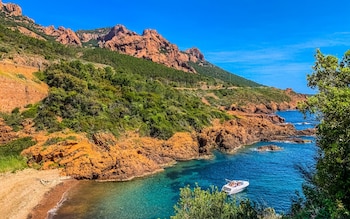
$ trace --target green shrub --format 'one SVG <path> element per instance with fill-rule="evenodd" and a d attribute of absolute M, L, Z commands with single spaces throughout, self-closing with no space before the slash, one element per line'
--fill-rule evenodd
<path fill-rule="evenodd" d="M 45 142 L 43 146 L 48 146 L 56 144 L 65 140 L 64 138 L 58 137 L 53 137 L 55 138 L 50 138 Z"/>
<path fill-rule="evenodd" d="M 31 137 L 24 137 L 26 138 L 21 138 L 8 143 L 4 145 L 0 146 L 0 172 L 4 172 L 13 171 L 26 168 L 27 167 L 26 160 L 25 158 L 20 155 L 20 154 L 23 150 L 32 146 L 35 144 Z"/>
<path fill-rule="evenodd" d="M 246 200 L 237 201 L 233 198 L 228 197 L 227 194 L 218 190 L 216 186 L 206 190 L 203 190 L 197 185 L 192 191 L 189 186 L 180 189 L 180 198 L 178 202 L 174 207 L 175 211 L 175 216 L 170 217 L 173 219 L 193 218 L 194 219 L 210 218 L 221 219 L 228 219 L 232 218 L 237 219 L 257 219 L 270 218 L 268 219 L 278 218 L 275 213 L 273 209 L 269 208 L 264 209 L 260 207 L 255 203 L 251 203 L 248 199 Z"/>
<path fill-rule="evenodd" d="M 0 173 L 7 172 L 11 172 L 24 169 L 28 167 L 26 161 L 26 159 L 21 156 L 11 156 L 1 157 L 0 155 Z"/>
<path fill-rule="evenodd" d="M 27 80 L 27 78 L 22 74 L 20 73 L 16 75 L 18 78 L 25 80 Z"/>
<path fill-rule="evenodd" d="M 29 137 L 25 137 L 23 138 L 17 139 L 10 142 L 4 145 L 0 146 L 0 157 L 13 156 L 18 156 L 23 150 L 32 146 L 36 144 L 36 142 L 31 139 L 33 138 Z"/>

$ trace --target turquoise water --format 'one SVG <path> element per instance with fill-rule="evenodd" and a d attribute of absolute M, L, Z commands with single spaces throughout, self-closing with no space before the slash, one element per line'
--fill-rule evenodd
<path fill-rule="evenodd" d="M 285 212 L 289 209 L 292 197 L 296 190 L 300 191 L 303 179 L 295 168 L 295 164 L 310 165 L 314 163 L 313 158 L 316 154 L 315 143 L 303 144 L 281 143 L 272 143 L 285 149 L 277 152 L 256 152 L 255 148 L 262 145 L 271 144 L 271 142 L 262 142 L 243 148 L 233 155 L 228 155 L 216 152 L 213 160 L 198 160 L 179 163 L 173 167 L 167 169 L 163 172 L 152 176 L 127 182 L 106 182 L 102 183 L 92 182 L 83 182 L 69 194 L 65 201 L 52 218 L 119 218 L 128 219 L 169 218 L 173 213 L 173 207 L 178 201 L 180 188 L 189 185 L 193 187 L 197 182 L 200 187 L 205 189 L 213 185 L 220 188 L 225 183 L 225 179 L 249 179 L 250 185 L 244 192 L 237 194 L 237 198 L 248 198 L 274 208 L 279 212 Z M 289 122 L 294 124 L 298 130 L 315 126 L 315 121 L 310 119 L 304 120 L 302 114 L 297 111 L 278 112 L 283 117 Z M 311 136 L 304 138 L 314 140 Z"/>

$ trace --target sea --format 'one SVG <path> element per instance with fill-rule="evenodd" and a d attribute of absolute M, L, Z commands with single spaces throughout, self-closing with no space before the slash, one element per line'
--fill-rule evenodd
<path fill-rule="evenodd" d="M 301 137 L 310 140 L 310 143 L 301 144 L 286 142 L 261 142 L 241 148 L 237 153 L 230 155 L 215 151 L 213 159 L 205 160 L 195 160 L 178 163 L 174 166 L 154 175 L 125 182 L 105 182 L 83 181 L 68 193 L 56 209 L 52 211 L 50 218 L 58 219 L 79 218 L 83 219 L 98 218 L 142 219 L 169 218 L 174 214 L 174 206 L 179 200 L 180 188 L 187 186 L 193 187 L 197 185 L 203 189 L 214 187 L 220 189 L 225 183 L 225 179 L 236 179 L 249 180 L 250 185 L 242 192 L 235 195 L 235 200 L 248 199 L 262 205 L 274 208 L 277 213 L 286 213 L 290 209 L 292 197 L 296 195 L 296 191 L 302 192 L 303 177 L 296 167 L 298 165 L 313 168 L 317 151 L 314 137 Z M 284 111 L 276 113 L 285 118 L 287 123 L 291 123 L 299 130 L 315 127 L 317 121 L 311 116 L 304 118 L 303 114 L 298 111 Z M 280 151 L 257 152 L 256 147 L 272 144 L 284 148 Z"/>

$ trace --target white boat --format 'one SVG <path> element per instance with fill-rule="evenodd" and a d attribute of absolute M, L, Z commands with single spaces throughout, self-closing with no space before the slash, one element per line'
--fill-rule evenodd
<path fill-rule="evenodd" d="M 248 185 L 249 187 L 249 183 L 248 181 L 240 180 L 230 180 L 226 179 L 227 182 L 228 183 L 223 186 L 221 191 L 225 192 L 229 195 L 235 194 L 240 192 L 244 190 Z"/>

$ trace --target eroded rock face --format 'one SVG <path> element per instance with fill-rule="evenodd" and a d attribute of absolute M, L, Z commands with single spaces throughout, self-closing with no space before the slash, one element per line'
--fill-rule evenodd
<path fill-rule="evenodd" d="M 105 35 L 109 33 L 110 29 L 108 28 L 101 28 L 91 31 L 82 31 L 84 30 L 78 31 L 76 33 L 78 37 L 79 37 L 82 42 L 88 42 L 92 40 L 98 40 L 102 39 Z"/>
<path fill-rule="evenodd" d="M 3 119 L 1 117 L 0 120 L 0 146 L 9 142 L 17 138 L 17 135 L 10 126 L 6 125 Z"/>
<path fill-rule="evenodd" d="M 11 16 L 22 16 L 22 10 L 20 6 L 12 3 L 8 3 L 4 4 L 1 2 L 0 3 L 0 9 L 2 9 L 6 12 Z"/>
<path fill-rule="evenodd" d="M 222 123 L 217 122 L 211 127 L 204 129 L 200 134 L 200 138 L 204 143 L 200 146 L 207 149 L 203 151 L 210 151 L 214 148 L 218 148 L 220 150 L 225 152 L 232 153 L 243 145 L 248 145 L 256 142 L 261 141 L 273 140 L 276 136 L 289 136 L 294 135 L 296 131 L 293 125 L 289 124 L 281 123 L 279 121 L 275 121 L 275 119 L 269 118 L 263 115 L 258 115 L 254 116 L 250 115 L 246 116 L 240 115 L 240 118 Z"/>
<path fill-rule="evenodd" d="M 161 171 L 166 166 L 171 165 L 180 160 L 190 160 L 210 156 L 213 149 L 218 149 L 224 152 L 232 153 L 244 145 L 248 145 L 259 141 L 276 139 L 297 134 L 296 131 L 292 125 L 281 123 L 279 120 L 260 115 L 254 116 L 250 115 L 244 116 L 242 113 L 239 118 L 224 122 L 215 121 L 212 127 L 207 128 L 198 133 L 177 133 L 168 140 L 161 140 L 148 137 L 140 137 L 136 134 L 126 136 L 118 140 L 113 135 L 106 133 L 98 133 L 93 136 L 91 141 L 85 137 L 79 136 L 74 140 L 65 140 L 55 145 L 44 146 L 47 139 L 55 136 L 47 136 L 33 137 L 39 143 L 21 153 L 29 158 L 29 163 L 43 163 L 43 169 L 55 168 L 60 167 L 64 174 L 72 176 L 78 179 L 119 180 L 128 180 L 134 177 L 139 177 Z"/>
<path fill-rule="evenodd" d="M 118 25 L 113 27 L 109 33 L 103 37 L 99 43 L 100 47 L 107 48 L 114 51 L 118 51 L 122 53 L 130 55 L 138 58 L 142 58 L 166 65 L 166 66 L 181 70 L 188 72 L 196 72 L 188 63 L 190 61 L 195 62 L 200 61 L 204 61 L 204 57 L 197 48 L 193 48 L 185 52 L 181 52 L 176 45 L 171 43 L 163 37 L 155 30 L 148 29 L 144 31 L 142 35 L 138 35 L 138 34 L 125 28 L 126 27 L 122 25 Z"/>
<path fill-rule="evenodd" d="M 198 146 L 195 136 L 189 133 L 177 133 L 172 138 L 167 141 L 159 140 L 145 137 L 141 138 L 137 136 L 129 136 L 123 140 L 116 141 L 112 135 L 104 133 L 100 133 L 93 137 L 95 143 L 90 142 L 87 138 L 79 136 L 74 140 L 66 140 L 54 145 L 46 146 L 44 151 L 42 146 L 47 140 L 43 136 L 34 138 L 39 142 L 36 146 L 29 148 L 22 153 L 30 158 L 30 162 L 39 163 L 43 163 L 43 169 L 55 168 L 58 166 L 63 167 L 64 174 L 72 176 L 78 179 L 120 180 L 126 180 L 160 171 L 166 166 L 174 163 L 178 160 L 187 160 L 199 157 Z"/>
<path fill-rule="evenodd" d="M 81 40 L 80 39 L 73 30 L 69 29 L 70 28 L 65 28 L 61 26 L 57 29 L 54 28 L 54 26 L 51 26 L 47 27 L 42 27 L 43 32 L 48 35 L 51 36 L 55 37 L 57 41 L 65 45 L 69 45 L 82 46 Z"/>
<path fill-rule="evenodd" d="M 190 48 L 185 51 L 185 53 L 189 54 L 189 61 L 193 62 L 204 61 L 205 61 L 204 56 L 199 50 L 198 48 Z"/>
<path fill-rule="evenodd" d="M 303 102 L 307 99 L 307 96 L 303 94 L 299 94 L 294 92 L 293 90 L 289 88 L 284 91 L 286 95 L 288 95 L 290 99 L 288 102 L 286 101 L 281 102 L 277 103 L 278 102 L 273 102 L 262 104 L 263 103 L 257 104 L 253 103 L 243 104 L 242 106 L 238 106 L 235 104 L 231 105 L 228 110 L 255 114 L 253 113 L 264 114 L 269 114 L 274 113 L 277 111 L 294 110 L 298 109 L 298 103 Z"/>

